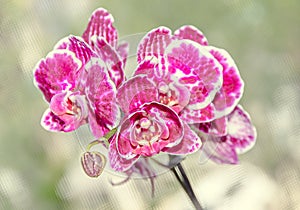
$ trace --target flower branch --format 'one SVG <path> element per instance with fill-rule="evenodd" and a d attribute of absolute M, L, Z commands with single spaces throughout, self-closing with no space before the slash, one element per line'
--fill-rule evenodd
<path fill-rule="evenodd" d="M 161 26 L 151 30 L 138 43 L 136 55 L 137 61 L 132 77 L 126 79 L 124 71 L 128 55 L 129 45 L 126 41 L 119 43 L 117 31 L 113 24 L 114 20 L 111 14 L 102 7 L 94 11 L 82 36 L 71 35 L 60 40 L 49 54 L 38 62 L 34 70 L 34 81 L 37 88 L 41 90 L 49 107 L 45 112 L 41 121 L 42 126 L 47 130 L 54 132 L 68 132 L 75 131 L 81 126 L 87 124 L 96 140 L 91 142 L 80 160 L 87 176 L 97 177 L 103 172 L 107 158 L 113 170 L 127 175 L 129 180 L 133 173 L 150 179 L 154 193 L 153 181 L 156 176 L 156 172 L 147 160 L 162 154 L 169 155 L 170 159 L 168 167 L 172 170 L 177 179 L 191 199 L 196 209 L 202 209 L 194 193 L 191 185 L 181 164 L 182 157 L 194 153 L 200 152 L 205 154 L 213 161 L 224 164 L 238 164 L 238 155 L 250 150 L 256 141 L 256 132 L 249 115 L 239 103 L 243 94 L 244 84 L 236 64 L 230 54 L 225 50 L 211 46 L 202 32 L 194 26 L 186 25 L 179 28 L 173 33 L 169 28 Z M 96 144 L 102 144 L 108 151 L 107 157 L 96 151 L 90 151 Z"/>

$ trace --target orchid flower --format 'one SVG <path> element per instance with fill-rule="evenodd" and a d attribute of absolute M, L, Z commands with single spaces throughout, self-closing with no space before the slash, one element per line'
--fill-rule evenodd
<path fill-rule="evenodd" d="M 238 155 L 251 149 L 255 143 L 257 134 L 249 115 L 239 103 L 243 94 L 244 84 L 236 64 L 230 54 L 223 49 L 211 46 L 202 32 L 195 27 L 190 25 L 183 26 L 176 30 L 173 34 L 169 28 L 161 26 L 150 31 L 142 39 L 137 48 L 137 67 L 130 78 L 126 79 L 124 71 L 129 47 L 128 43 L 124 42 L 118 43 L 118 34 L 113 24 L 114 18 L 106 9 L 100 8 L 93 12 L 82 37 L 71 35 L 60 40 L 49 54 L 38 62 L 34 70 L 34 77 L 37 88 L 41 90 L 49 106 L 42 117 L 41 124 L 47 130 L 57 132 L 69 132 L 78 129 L 81 125 L 89 124 L 90 129 L 96 139 L 87 146 L 87 151 L 82 155 L 81 162 L 85 173 L 91 177 L 98 177 L 104 169 L 107 158 L 112 169 L 127 174 L 127 181 L 134 173 L 150 178 L 152 186 L 152 194 L 154 189 L 153 180 L 156 175 L 154 170 L 149 163 L 149 159 L 164 154 L 168 154 L 170 159 L 168 167 L 172 167 L 172 171 L 191 199 L 196 209 L 202 209 L 194 193 L 187 177 L 180 163 L 184 156 L 198 151 L 203 153 L 216 163 L 238 164 Z M 96 144 L 102 144 L 108 151 L 108 158 L 99 152 L 89 150 Z"/>
<path fill-rule="evenodd" d="M 93 13 L 89 21 L 88 26 L 82 37 L 75 36 L 71 35 L 62 39 L 57 43 L 52 51 L 44 58 L 39 61 L 34 70 L 35 84 L 41 90 L 44 95 L 45 100 L 49 103 L 49 107 L 44 114 L 41 121 L 42 126 L 47 130 L 52 131 L 61 131 L 66 132 L 73 131 L 84 124 L 89 123 L 91 130 L 96 137 L 101 137 L 118 125 L 120 118 L 120 111 L 116 103 L 116 88 L 125 80 L 124 71 L 124 67 L 128 50 L 128 43 L 118 45 L 117 41 L 118 37 L 116 29 L 113 26 L 113 17 L 105 9 L 100 8 Z"/>

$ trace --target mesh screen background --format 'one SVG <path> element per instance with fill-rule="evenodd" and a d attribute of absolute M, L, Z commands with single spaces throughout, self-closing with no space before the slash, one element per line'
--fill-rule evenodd
<path fill-rule="evenodd" d="M 237 64 L 246 85 L 241 103 L 250 114 L 259 134 L 256 145 L 251 151 L 241 156 L 241 163 L 235 166 L 217 165 L 210 161 L 200 164 L 196 156 L 186 159 L 183 163 L 198 198 L 208 210 L 240 209 L 259 210 L 300 209 L 300 108 L 299 80 L 300 72 L 299 47 L 300 27 L 300 3 L 296 0 L 281 1 L 277 0 L 223 0 L 207 1 L 188 0 L 184 1 L 158 0 L 147 1 L 131 0 L 92 1 L 66 0 L 38 1 L 0 0 L 0 156 L 0 209 L 117 209 L 152 209 L 159 210 L 172 209 L 176 210 L 193 209 L 191 202 L 169 171 L 158 176 L 155 180 L 155 197 L 151 199 L 151 186 L 149 181 L 141 179 L 133 179 L 121 186 L 111 186 L 110 181 L 118 181 L 124 179 L 106 170 L 98 179 L 91 179 L 83 173 L 80 163 L 80 155 L 86 142 L 80 144 L 76 134 L 49 133 L 40 126 L 40 118 L 47 106 L 40 93 L 33 85 L 32 71 L 38 60 L 47 54 L 58 40 L 70 34 L 81 35 L 86 26 L 89 17 L 96 8 L 103 7 L 109 10 L 115 18 L 115 25 L 121 36 L 143 32 L 164 24 L 174 30 L 185 24 L 191 24 L 201 29 L 212 45 L 224 48 L 230 52 Z"/>

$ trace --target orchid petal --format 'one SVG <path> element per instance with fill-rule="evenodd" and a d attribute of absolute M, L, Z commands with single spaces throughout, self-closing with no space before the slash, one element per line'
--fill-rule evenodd
<path fill-rule="evenodd" d="M 90 130 L 95 138 L 99 138 L 104 136 L 105 135 L 110 131 L 108 127 L 105 124 L 105 123 L 98 122 L 94 111 L 89 111 L 88 115 L 88 119 Z"/>
<path fill-rule="evenodd" d="M 208 44 L 208 42 L 206 38 L 202 32 L 194 26 L 190 25 L 186 25 L 181 27 L 174 32 L 174 36 L 181 39 L 188 39 L 196 42 L 200 44 L 200 45 L 207 46 Z"/>
<path fill-rule="evenodd" d="M 249 114 L 245 111 L 241 105 L 237 105 L 233 112 L 228 115 L 228 123 L 227 127 L 228 131 L 227 140 L 228 141 L 232 144 L 239 154 L 244 153 L 253 147 L 255 143 L 256 139 L 256 130 L 251 121 Z"/>
<path fill-rule="evenodd" d="M 170 79 L 170 75 L 167 69 L 168 64 L 166 62 L 164 57 L 158 57 L 160 58 L 152 57 L 151 59 L 147 60 L 147 59 L 139 63 L 137 68 L 134 73 L 134 75 L 145 74 L 147 74 L 148 78 L 152 80 L 155 84 L 159 85 L 162 81 L 163 82 L 167 84 L 171 83 L 173 81 Z"/>
<path fill-rule="evenodd" d="M 138 64 L 147 58 L 151 58 L 154 57 L 158 58 L 164 54 L 165 49 L 170 43 L 172 39 L 171 31 L 169 28 L 161 26 L 152 30 L 144 36 L 138 47 L 137 54 L 137 58 Z"/>
<path fill-rule="evenodd" d="M 106 64 L 109 75 L 112 81 L 115 83 L 116 87 L 120 87 L 118 86 L 124 81 L 125 77 L 123 67 L 123 61 L 119 54 L 117 52 L 112 46 L 107 43 L 103 37 L 99 37 L 93 36 L 91 39 L 92 46 L 94 46 L 94 50 L 96 51 L 98 55 L 101 59 Z"/>
<path fill-rule="evenodd" d="M 229 53 L 224 50 L 213 47 L 206 47 L 210 52 L 219 62 L 223 68 L 223 82 L 222 86 L 220 90 L 216 95 L 213 104 L 215 105 L 216 111 L 215 113 L 217 118 L 224 116 L 228 114 L 233 111 L 234 107 L 237 105 L 243 94 L 244 83 L 240 76 L 238 69 L 235 63 Z"/>
<path fill-rule="evenodd" d="M 193 125 L 196 127 L 196 128 L 205 133 L 216 136 L 225 136 L 227 133 L 227 117 L 223 117 L 216 119 L 210 122 L 202 123 Z"/>
<path fill-rule="evenodd" d="M 220 141 L 220 138 L 211 136 L 210 134 L 208 137 L 209 137 L 203 144 L 202 150 L 208 158 L 219 164 L 237 164 L 238 162 L 238 158 L 236 150 L 229 144 L 225 141 Z"/>
<path fill-rule="evenodd" d="M 170 154 L 179 155 L 190 154 L 195 152 L 198 151 L 201 146 L 201 140 L 199 136 L 185 123 L 184 124 L 184 135 L 180 143 L 177 145 L 173 147 L 167 149 L 164 151 Z"/>
<path fill-rule="evenodd" d="M 89 20 L 88 26 L 87 27 L 82 36 L 84 40 L 85 41 L 89 44 L 91 44 L 91 37 L 95 36 L 96 34 L 96 37 L 102 37 L 106 40 L 108 44 L 115 48 L 117 44 L 117 42 L 118 36 L 117 31 L 113 25 L 114 19 L 112 15 L 106 10 L 102 8 L 99 8 L 93 12 Z"/>
<path fill-rule="evenodd" d="M 77 80 L 80 75 L 80 70 L 83 63 L 76 57 L 74 53 L 67 50 L 56 50 L 51 52 L 44 58 L 39 61 L 36 66 L 34 74 L 36 86 L 42 91 L 46 100 L 50 102 L 51 98 L 56 94 L 75 89 L 77 85 Z"/>
<path fill-rule="evenodd" d="M 181 119 L 189 124 L 200 123 L 207 122 L 213 120 L 215 117 L 214 113 L 215 111 L 215 107 L 211 104 L 210 104 L 204 108 L 196 110 L 190 109 L 188 106 L 182 110 L 179 114 L 179 115 Z"/>
<path fill-rule="evenodd" d="M 118 152 L 117 148 L 116 147 L 116 135 L 115 135 L 110 143 L 108 157 L 109 157 L 109 161 L 112 168 L 113 169 L 116 171 L 125 171 L 131 168 L 135 162 L 137 162 L 139 158 L 139 154 L 134 157 L 130 159 L 122 158 Z"/>
<path fill-rule="evenodd" d="M 149 80 L 146 75 L 140 75 L 133 77 L 125 82 L 118 90 L 117 95 L 117 99 L 118 103 L 123 111 L 127 114 L 137 109 L 146 102 L 157 101 L 157 90 L 154 83 Z"/>
<path fill-rule="evenodd" d="M 49 131 L 56 132 L 69 132 L 75 130 L 81 125 L 85 122 L 77 120 L 76 116 L 66 114 L 59 116 L 55 114 L 49 109 L 47 109 L 44 113 L 41 120 L 41 124 L 44 129 Z"/>
<path fill-rule="evenodd" d="M 216 93 L 220 88 L 222 84 L 222 67 L 219 63 L 204 47 L 197 43 L 189 40 L 175 40 L 168 46 L 165 52 L 169 65 L 169 72 L 171 75 L 171 79 L 180 83 L 184 85 L 189 88 L 191 94 L 189 103 L 188 108 L 195 110 L 203 108 L 210 104 L 214 97 Z"/>
<path fill-rule="evenodd" d="M 55 45 L 54 50 L 59 49 L 65 49 L 75 53 L 75 56 L 82 62 L 82 66 L 83 66 L 89 61 L 92 56 L 95 56 L 95 54 L 89 45 L 80 37 L 72 35 L 69 36 L 62 39 Z"/>
<path fill-rule="evenodd" d="M 117 105 L 116 100 L 116 89 L 114 83 L 110 79 L 105 65 L 101 59 L 92 58 L 86 66 L 87 75 L 85 92 L 91 108 L 94 112 L 97 123 L 102 127 L 106 128 L 110 130 L 118 125 L 120 118 L 120 111 Z"/>
<path fill-rule="evenodd" d="M 129 43 L 124 41 L 120 43 L 117 48 L 117 52 L 120 56 L 122 58 L 123 64 L 123 68 L 125 68 L 126 61 L 128 56 L 129 50 Z"/>

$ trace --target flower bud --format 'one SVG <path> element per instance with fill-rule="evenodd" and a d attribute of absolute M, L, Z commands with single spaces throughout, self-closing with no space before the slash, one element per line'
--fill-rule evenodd
<path fill-rule="evenodd" d="M 98 152 L 93 151 L 91 152 L 86 152 L 82 155 L 81 160 L 82 166 L 85 173 L 90 177 L 95 177 L 95 178 L 101 175 L 101 174 L 104 169 L 106 162 L 106 157 L 102 154 Z"/>

